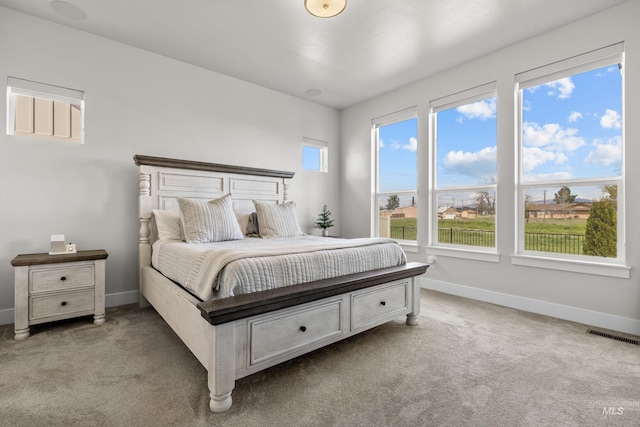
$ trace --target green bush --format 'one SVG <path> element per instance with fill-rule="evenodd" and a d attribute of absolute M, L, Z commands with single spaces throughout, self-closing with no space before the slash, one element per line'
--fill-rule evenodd
<path fill-rule="evenodd" d="M 585 240 L 583 246 L 583 250 L 586 255 L 608 257 L 616 258 L 617 254 L 617 215 L 612 202 L 608 200 L 598 202 L 594 202 L 586 225 Z"/>

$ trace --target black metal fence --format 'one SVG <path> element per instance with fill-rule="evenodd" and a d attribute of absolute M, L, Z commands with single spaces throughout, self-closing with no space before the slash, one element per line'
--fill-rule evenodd
<path fill-rule="evenodd" d="M 417 231 L 416 227 L 400 226 L 393 227 L 393 225 L 390 229 L 391 238 L 401 240 L 417 240 Z"/>
<path fill-rule="evenodd" d="M 525 232 L 524 246 L 526 250 L 561 253 L 566 254 L 583 254 L 583 247 L 585 236 L 580 234 L 542 233 Z M 491 230 L 469 229 L 450 227 L 448 228 L 438 228 L 438 242 L 472 246 L 491 247 L 495 247 L 495 231 Z M 401 240 L 417 240 L 417 229 L 414 227 L 400 226 L 398 227 L 391 227 L 391 238 Z"/>

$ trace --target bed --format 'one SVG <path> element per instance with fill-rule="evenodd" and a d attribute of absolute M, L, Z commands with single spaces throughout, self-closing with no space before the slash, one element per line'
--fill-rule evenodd
<path fill-rule="evenodd" d="M 418 277 L 426 272 L 427 264 L 394 260 L 391 266 L 365 264 L 365 270 L 349 271 L 340 276 L 326 277 L 331 268 L 316 268 L 323 262 L 313 261 L 309 250 L 290 250 L 275 261 L 303 266 L 300 270 L 313 270 L 302 283 L 296 283 L 299 273 L 295 268 L 267 269 L 282 272 L 271 275 L 271 282 L 287 281 L 291 283 L 259 285 L 244 289 L 246 278 L 241 269 L 229 275 L 231 285 L 210 283 L 207 289 L 201 285 L 178 285 L 179 275 L 217 277 L 231 268 L 231 261 L 221 262 L 215 245 L 205 248 L 199 259 L 211 258 L 213 266 L 202 267 L 197 274 L 179 271 L 185 263 L 175 251 L 183 242 L 159 245 L 158 221 L 166 213 L 181 211 L 183 233 L 191 232 L 185 221 L 188 210 L 184 204 L 186 199 L 197 205 L 197 201 L 224 201 L 230 203 L 241 224 L 240 214 L 258 209 L 282 209 L 293 204 L 288 201 L 288 184 L 295 174 L 291 172 L 137 155 L 133 158 L 139 169 L 138 209 L 139 229 L 139 288 L 141 305 L 151 304 L 207 370 L 211 412 L 223 412 L 232 406 L 231 396 L 236 380 L 405 315 L 407 325 L 416 325 L 420 309 Z M 249 275 L 261 275 L 259 268 L 278 244 L 279 236 L 268 240 L 256 236 L 237 241 L 235 251 L 227 257 L 235 263 L 256 264 L 257 271 Z M 341 251 L 369 260 L 377 260 L 379 256 L 363 255 L 359 252 L 372 243 L 300 234 L 292 237 L 316 249 L 326 247 L 319 255 L 329 260 Z M 178 270 L 174 273 L 161 273 L 158 259 L 166 249 L 165 259 L 172 260 Z M 254 262 L 247 254 L 249 244 L 251 254 L 258 253 L 260 262 Z M 389 245 L 372 250 L 393 250 Z M 265 220 L 264 231 L 269 227 Z"/>

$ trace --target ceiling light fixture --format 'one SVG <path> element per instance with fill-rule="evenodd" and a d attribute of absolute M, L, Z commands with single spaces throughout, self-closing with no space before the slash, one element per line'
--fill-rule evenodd
<path fill-rule="evenodd" d="M 333 17 L 339 14 L 345 9 L 347 4 L 347 0 L 305 0 L 304 4 L 307 11 L 314 16 L 322 18 L 326 18 Z"/>
<path fill-rule="evenodd" d="M 86 13 L 82 9 L 75 5 L 71 3 L 61 0 L 54 0 L 50 2 L 50 7 L 55 11 L 61 15 L 65 17 L 80 20 L 86 19 L 87 17 Z"/>

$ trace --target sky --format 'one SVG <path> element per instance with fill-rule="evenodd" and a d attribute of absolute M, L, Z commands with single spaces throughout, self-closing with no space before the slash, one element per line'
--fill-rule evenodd
<path fill-rule="evenodd" d="M 528 183 L 585 178 L 613 177 L 621 175 L 622 105 L 622 78 L 620 70 L 614 65 L 586 72 L 523 90 L 523 123 L 522 182 Z M 496 175 L 496 107 L 498 100 L 491 98 L 439 112 L 437 118 L 437 184 L 439 188 L 480 185 Z M 417 118 L 380 128 L 380 191 L 408 190 L 416 188 L 417 143 Z M 598 187 L 576 187 L 573 193 L 582 198 L 595 198 L 602 194 Z M 553 194 L 558 188 L 548 188 L 548 193 Z M 511 170 L 504 172 L 513 177 Z"/>

